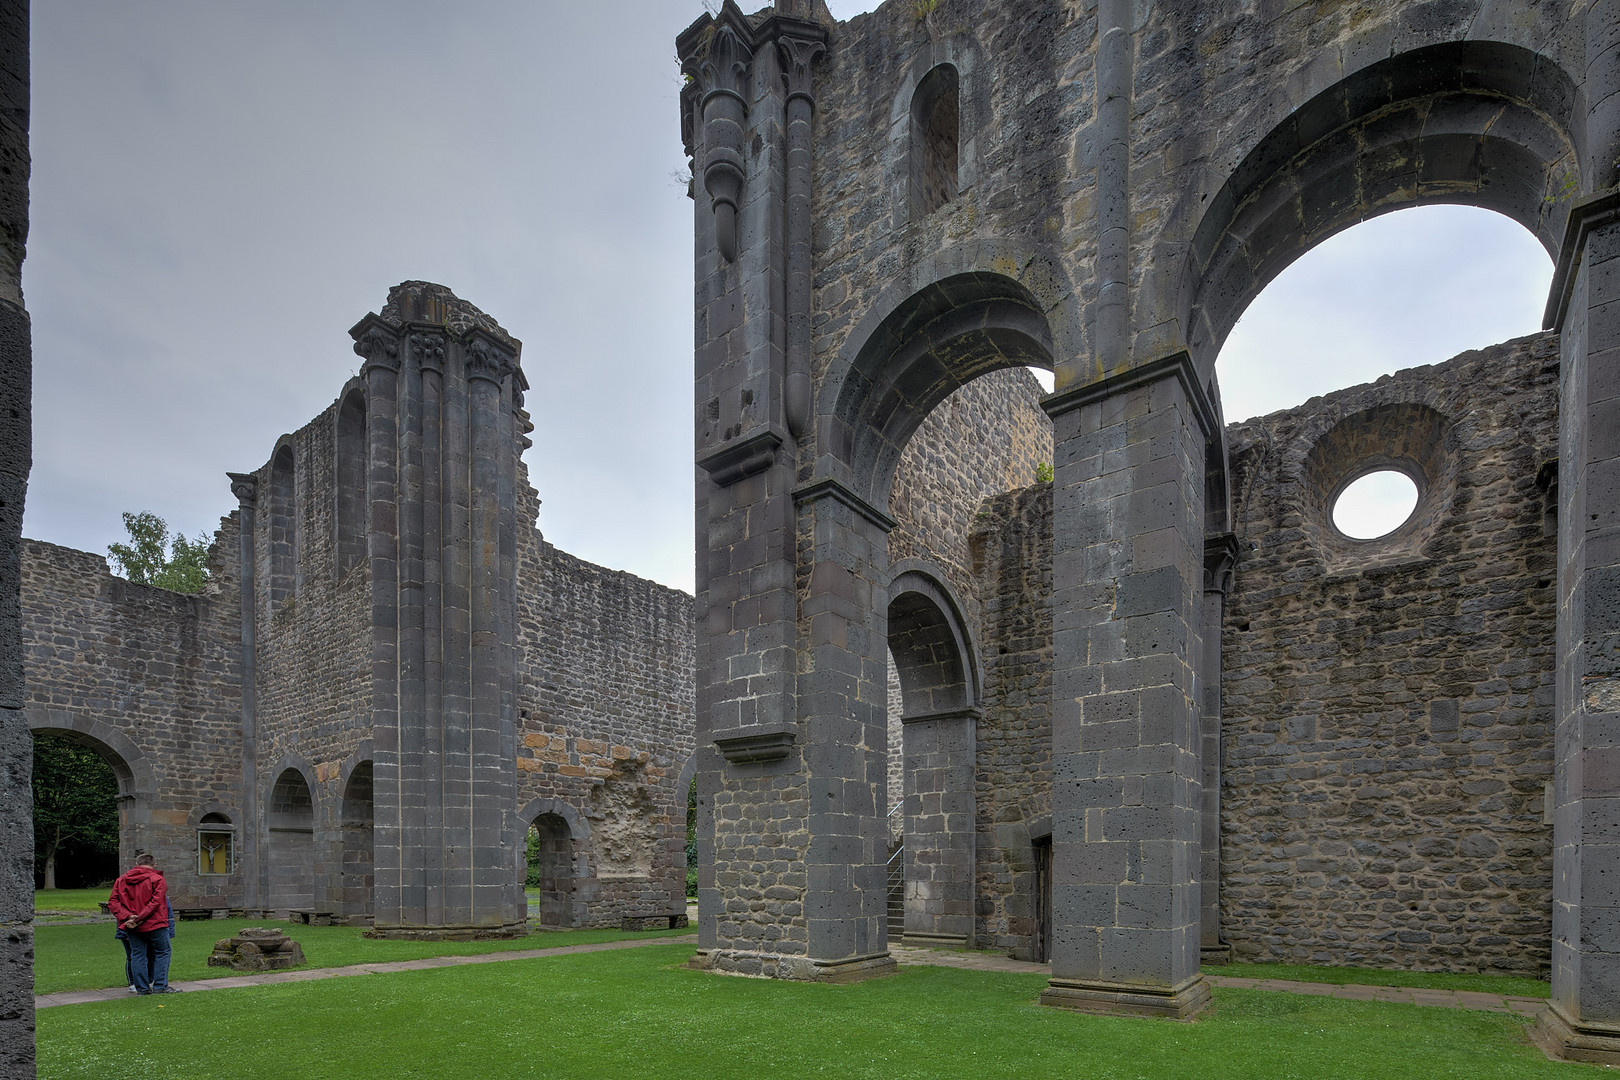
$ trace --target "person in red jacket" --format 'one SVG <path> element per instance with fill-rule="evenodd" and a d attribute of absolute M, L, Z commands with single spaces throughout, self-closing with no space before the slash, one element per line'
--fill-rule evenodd
<path fill-rule="evenodd" d="M 135 865 L 115 881 L 109 900 L 109 907 L 119 926 L 128 935 L 132 975 L 138 995 L 179 992 L 167 984 L 170 963 L 170 935 L 166 883 L 161 873 L 155 869 L 153 856 L 144 853 L 136 856 Z"/>

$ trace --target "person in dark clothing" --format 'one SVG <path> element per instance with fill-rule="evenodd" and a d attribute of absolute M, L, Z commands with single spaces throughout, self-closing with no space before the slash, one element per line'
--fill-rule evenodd
<path fill-rule="evenodd" d="M 148 853 L 136 856 L 135 866 L 115 881 L 109 901 L 109 908 L 128 937 L 131 976 L 138 995 L 178 992 L 167 985 L 170 954 L 169 908 L 165 881 Z"/>

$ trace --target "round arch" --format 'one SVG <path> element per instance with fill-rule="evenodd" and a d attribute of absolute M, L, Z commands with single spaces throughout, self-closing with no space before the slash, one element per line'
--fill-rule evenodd
<path fill-rule="evenodd" d="M 1580 190 L 1581 154 L 1576 135 L 1580 92 L 1558 64 L 1522 46 L 1490 41 L 1461 41 L 1424 46 L 1369 65 L 1319 91 L 1271 125 L 1196 213 L 1191 191 L 1176 216 L 1199 217 L 1175 292 L 1188 348 L 1201 373 L 1207 378 L 1222 344 L 1243 310 L 1282 270 L 1317 243 L 1363 220 L 1403 208 L 1441 203 L 1473 205 L 1503 213 L 1531 231 L 1551 253 L 1557 254 L 1570 198 Z M 1278 101 L 1267 101 L 1241 131 L 1278 111 Z"/>
<path fill-rule="evenodd" d="M 972 378 L 1005 368 L 1025 365 L 1055 370 L 1064 360 L 1085 355 L 1080 304 L 1070 281 L 1055 261 L 1004 242 L 989 240 L 955 245 L 919 261 L 903 277 L 884 290 L 853 329 L 819 385 L 816 405 L 818 454 L 816 480 L 838 480 L 879 509 L 886 506 L 893 474 L 909 437 L 936 406 Z"/>
<path fill-rule="evenodd" d="M 589 824 L 573 805 L 556 798 L 536 798 L 518 812 L 523 842 L 516 845 L 516 870 L 520 886 L 528 885 L 530 871 L 529 852 L 531 835 L 533 839 L 537 893 L 532 912 L 526 909 L 525 915 L 532 915 L 542 927 L 557 929 L 585 925 L 586 909 L 580 884 L 589 874 L 587 857 L 577 846 L 590 837 Z"/>
<path fill-rule="evenodd" d="M 919 560 L 905 560 L 892 566 L 886 591 L 889 649 L 900 678 L 905 717 L 973 708 L 980 702 L 980 667 L 961 607 L 941 575 Z"/>
<path fill-rule="evenodd" d="M 137 745 L 121 730 L 102 721 L 63 711 L 28 707 L 24 712 L 30 733 L 58 735 L 93 750 L 110 765 L 118 782 L 120 798 L 149 802 L 155 795 L 156 785 L 152 766 Z"/>

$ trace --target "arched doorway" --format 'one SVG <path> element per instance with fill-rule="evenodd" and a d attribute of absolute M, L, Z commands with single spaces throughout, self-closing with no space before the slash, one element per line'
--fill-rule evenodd
<path fill-rule="evenodd" d="M 90 888 L 109 882 L 123 869 L 119 857 L 124 824 L 118 778 L 108 759 L 112 752 L 97 744 L 74 740 L 61 733 L 41 732 L 34 735 L 32 776 L 35 886 L 43 890 Z"/>
<path fill-rule="evenodd" d="M 277 911 L 312 909 L 315 905 L 316 856 L 314 836 L 314 809 L 310 786 L 301 772 L 294 768 L 285 768 L 276 779 L 267 808 L 269 899 L 269 907 Z"/>
<path fill-rule="evenodd" d="M 71 713 L 30 706 L 26 711 L 28 729 L 35 739 L 53 739 L 91 754 L 107 767 L 116 786 L 116 865 L 121 870 L 132 865 L 137 849 L 151 848 L 153 840 L 150 831 L 150 809 L 155 790 L 155 779 L 150 764 L 138 746 L 123 732 L 108 724 Z"/>
<path fill-rule="evenodd" d="M 374 880 L 374 844 L 373 763 L 367 759 L 354 766 L 345 785 L 341 805 L 340 834 L 340 896 L 341 914 L 351 917 L 371 915 Z"/>
<path fill-rule="evenodd" d="M 905 938 L 918 942 L 968 945 L 973 941 L 975 859 L 977 732 L 978 713 L 971 655 L 957 607 L 938 579 L 911 569 L 899 575 L 891 585 L 887 613 L 888 647 L 900 688 L 903 789 L 902 901 Z"/>
<path fill-rule="evenodd" d="M 575 859 L 570 827 L 561 815 L 547 812 L 537 816 L 528 830 L 525 887 L 530 899 L 530 915 L 541 929 L 562 929 L 579 925 L 575 901 Z"/>

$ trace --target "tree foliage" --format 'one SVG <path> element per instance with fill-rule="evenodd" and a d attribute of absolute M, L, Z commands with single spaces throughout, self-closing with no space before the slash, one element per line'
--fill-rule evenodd
<path fill-rule="evenodd" d="M 200 592 L 208 581 L 208 539 L 201 533 L 193 540 L 176 531 L 172 535 L 165 520 L 150 512 L 124 512 L 122 517 L 131 542 L 109 544 L 108 556 L 131 583 L 153 586 L 179 592 L 193 594 Z"/>
<path fill-rule="evenodd" d="M 60 737 L 48 736 L 35 737 L 32 782 L 36 872 L 44 880 L 44 888 L 56 888 L 57 859 L 70 852 L 98 862 L 111 858 L 116 865 L 119 825 L 116 800 L 117 782 L 110 765 L 94 751 Z"/>

